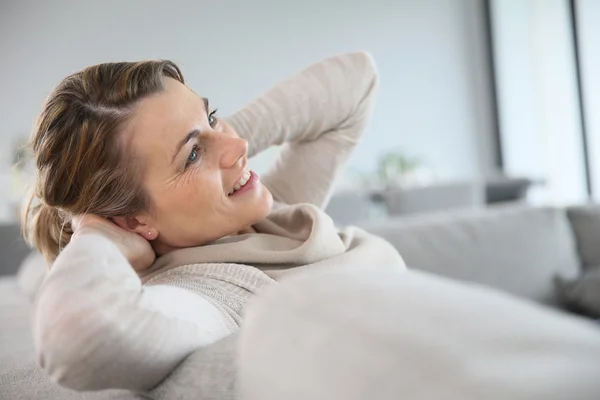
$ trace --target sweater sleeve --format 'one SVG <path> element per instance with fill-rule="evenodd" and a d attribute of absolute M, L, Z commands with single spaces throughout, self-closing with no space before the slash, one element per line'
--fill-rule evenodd
<path fill-rule="evenodd" d="M 320 207 L 325 206 L 336 175 L 347 159 L 352 149 L 356 146 L 370 116 L 378 83 L 378 76 L 373 59 L 366 53 L 357 52 L 334 57 L 313 65 L 278 84 L 228 119 L 239 135 L 249 141 L 249 155 L 252 156 L 273 145 L 284 145 L 278 160 L 269 172 L 261 178 L 276 200 L 287 204 L 310 203 Z"/>
<path fill-rule="evenodd" d="M 139 278 L 116 246 L 105 237 L 94 233 L 74 238 L 56 260 L 37 296 L 33 318 L 33 330 L 38 362 L 53 380 L 64 386 L 77 390 L 99 390 L 109 388 L 121 388 L 139 391 L 149 389 L 164 379 L 175 366 L 193 351 L 226 336 L 229 332 L 219 311 L 203 297 L 187 290 L 168 286 L 142 286 Z"/>

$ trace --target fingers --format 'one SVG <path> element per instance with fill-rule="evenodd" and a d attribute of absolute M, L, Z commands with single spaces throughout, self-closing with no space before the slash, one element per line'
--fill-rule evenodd
<path fill-rule="evenodd" d="M 76 232 L 83 227 L 88 225 L 100 223 L 104 223 L 110 222 L 104 218 L 94 214 L 81 214 L 73 216 L 71 223 L 72 228 L 74 232 Z"/>

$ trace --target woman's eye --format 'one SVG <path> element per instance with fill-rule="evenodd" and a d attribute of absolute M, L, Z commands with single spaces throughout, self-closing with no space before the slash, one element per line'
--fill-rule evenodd
<path fill-rule="evenodd" d="M 198 150 L 197 146 L 194 146 L 186 162 L 186 167 L 196 161 L 198 157 Z"/>
<path fill-rule="evenodd" d="M 210 113 L 208 117 L 208 121 L 210 125 L 210 126 L 214 128 L 217 124 L 218 122 L 218 118 L 216 114 L 217 113 L 217 109 L 216 109 Z"/>

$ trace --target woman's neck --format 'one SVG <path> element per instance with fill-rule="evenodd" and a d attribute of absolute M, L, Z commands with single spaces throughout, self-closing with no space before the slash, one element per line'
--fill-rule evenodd
<path fill-rule="evenodd" d="M 251 233 L 255 233 L 257 232 L 252 226 L 248 226 L 237 232 L 238 235 Z"/>

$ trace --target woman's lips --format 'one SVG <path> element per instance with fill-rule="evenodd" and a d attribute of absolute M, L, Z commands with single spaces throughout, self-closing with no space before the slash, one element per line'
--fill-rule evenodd
<path fill-rule="evenodd" d="M 259 180 L 258 176 L 252 171 L 248 171 L 250 172 L 250 177 L 244 186 L 239 189 L 229 196 L 230 197 L 234 197 L 242 194 L 255 188 L 259 181 Z"/>

